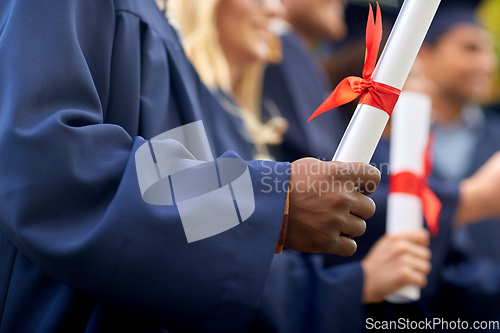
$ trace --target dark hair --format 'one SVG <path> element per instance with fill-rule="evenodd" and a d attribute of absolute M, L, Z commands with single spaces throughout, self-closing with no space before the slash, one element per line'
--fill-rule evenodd
<path fill-rule="evenodd" d="M 436 14 L 425 39 L 425 43 L 432 46 L 436 44 L 440 38 L 457 25 L 462 24 L 468 24 L 476 26 L 481 26 L 475 15 L 474 8 L 469 6 L 458 6 L 449 8 L 448 7 L 440 8 Z"/>

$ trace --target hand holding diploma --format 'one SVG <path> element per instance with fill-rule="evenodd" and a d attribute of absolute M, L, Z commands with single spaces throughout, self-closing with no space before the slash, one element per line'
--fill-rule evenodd
<path fill-rule="evenodd" d="M 380 174 L 379 170 L 369 165 L 358 163 L 324 162 L 313 158 L 305 158 L 291 163 L 291 171 L 289 193 L 289 218 L 285 241 L 285 247 L 294 250 L 313 253 L 330 253 L 342 256 L 350 256 L 357 250 L 357 243 L 351 238 L 360 236 L 365 232 L 366 226 L 364 220 L 369 218 L 375 213 L 375 205 L 372 199 L 367 196 L 375 190 L 380 181 Z M 359 192 L 354 188 L 359 186 Z"/>
<path fill-rule="evenodd" d="M 396 111 L 392 120 L 391 129 L 390 172 L 386 232 L 391 234 L 406 231 L 415 231 L 423 227 L 424 216 L 430 231 L 435 236 L 438 231 L 438 226 L 441 203 L 428 186 L 428 179 L 432 170 L 431 154 L 429 139 L 431 116 L 431 101 L 428 96 L 417 92 L 404 91 L 396 107 Z M 388 297 L 389 302 L 405 302 L 420 299 L 420 289 L 416 286 L 405 286 L 402 290 Z"/>
<path fill-rule="evenodd" d="M 431 110 L 430 99 L 425 94 L 403 91 L 396 107 L 391 126 L 391 147 L 390 156 L 391 174 L 389 188 L 386 234 L 376 243 L 362 263 L 365 276 L 363 299 L 364 303 L 374 303 L 386 300 L 397 303 L 419 300 L 420 296 L 420 289 L 427 284 L 427 276 L 431 268 L 430 260 L 431 254 L 428 248 L 430 239 L 429 232 L 423 229 L 423 213 L 425 213 L 429 228 L 433 234 L 437 234 L 440 203 L 427 185 L 427 177 L 431 171 L 429 141 Z"/>
<path fill-rule="evenodd" d="M 415 62 L 410 75 L 396 107 L 391 124 L 391 145 L 390 158 L 391 172 L 388 202 L 386 234 L 377 242 L 362 263 L 365 275 L 363 298 L 364 303 L 373 303 L 382 301 L 403 302 L 417 300 L 420 296 L 420 288 L 425 287 L 431 267 L 430 261 L 431 253 L 429 249 L 430 235 L 423 227 L 422 198 L 427 195 L 431 196 L 430 200 L 439 206 L 439 201 L 435 198 L 427 187 L 427 177 L 431 170 L 429 136 L 431 113 L 431 102 L 428 96 L 414 90 L 428 92 L 432 85 L 422 72 L 421 64 Z M 427 206 L 427 219 L 431 222 L 430 229 L 435 234 L 438 228 L 437 211 L 431 214 Z"/>
<path fill-rule="evenodd" d="M 432 254 L 428 248 L 430 240 L 429 232 L 421 228 L 416 230 L 400 232 L 395 234 L 386 234 L 377 241 L 365 258 L 361 262 L 364 274 L 363 293 L 363 303 L 368 304 L 381 302 L 389 295 L 393 294 L 402 288 L 409 285 L 423 287 L 427 284 L 427 276 L 431 269 L 430 259 Z"/>

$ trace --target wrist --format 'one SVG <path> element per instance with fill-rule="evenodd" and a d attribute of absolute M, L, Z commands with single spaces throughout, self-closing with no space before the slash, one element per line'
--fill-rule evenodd
<path fill-rule="evenodd" d="M 282 226 L 279 237 L 277 246 L 275 252 L 275 254 L 280 254 L 282 251 L 285 243 L 286 233 L 288 225 L 289 209 L 289 207 L 290 185 L 287 190 L 287 194 L 283 219 Z"/>
<path fill-rule="evenodd" d="M 363 276 L 362 303 L 365 304 L 370 304 L 379 303 L 383 301 L 383 297 L 377 294 L 372 282 L 371 275 L 369 271 L 367 263 L 363 260 L 361 263 L 362 270 L 363 272 Z"/>

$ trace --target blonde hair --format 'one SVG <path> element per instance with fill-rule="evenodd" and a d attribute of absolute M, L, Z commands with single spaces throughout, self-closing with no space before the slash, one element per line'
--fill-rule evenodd
<path fill-rule="evenodd" d="M 171 23 L 180 30 L 182 37 L 182 43 L 186 54 L 193 64 L 205 85 L 213 91 L 218 87 L 225 93 L 229 93 L 236 99 L 239 104 L 238 114 L 242 119 L 250 135 L 260 157 L 270 158 L 266 145 L 281 143 L 283 134 L 288 127 L 287 121 L 281 117 L 276 117 L 263 125 L 261 118 L 261 107 L 263 76 L 265 64 L 257 62 L 248 66 L 245 70 L 241 81 L 236 90 L 232 88 L 230 68 L 219 41 L 219 35 L 217 29 L 216 15 L 218 6 L 221 0 L 169 0 L 167 4 L 168 8 L 167 15 Z M 278 36 L 274 35 L 271 45 L 271 62 L 281 62 L 281 45 Z"/>

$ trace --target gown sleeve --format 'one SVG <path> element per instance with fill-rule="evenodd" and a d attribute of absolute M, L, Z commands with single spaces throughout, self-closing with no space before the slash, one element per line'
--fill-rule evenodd
<path fill-rule="evenodd" d="M 143 201 L 139 187 L 134 158 L 136 150 L 147 140 L 127 129 L 127 120 L 121 127 L 119 112 L 109 113 L 111 109 L 121 109 L 122 117 L 136 123 L 143 105 L 134 103 L 133 94 L 147 88 L 146 64 L 136 65 L 134 56 L 151 52 L 144 37 L 147 26 L 133 13 L 124 10 L 118 15 L 112 1 L 26 1 L 4 0 L 0 7 L 0 230 L 33 262 L 52 278 L 114 307 L 178 332 L 245 332 L 257 307 L 280 231 L 287 191 L 268 189 L 264 177 L 283 183 L 288 180 L 289 163 L 248 162 L 255 198 L 255 212 L 246 222 L 218 235 L 192 243 L 187 243 L 177 206 L 152 206 Z M 196 94 L 184 94 L 185 76 L 191 72 L 181 51 L 170 54 L 168 46 L 163 55 L 175 71 L 162 73 L 169 90 L 162 92 L 169 101 L 167 110 L 158 110 L 158 120 L 189 122 L 189 107 L 198 103 Z M 181 50 L 178 41 L 172 40 L 169 47 Z M 198 77 L 191 77 L 191 81 L 200 86 Z M 225 157 L 238 158 L 236 154 L 229 152 Z"/>

